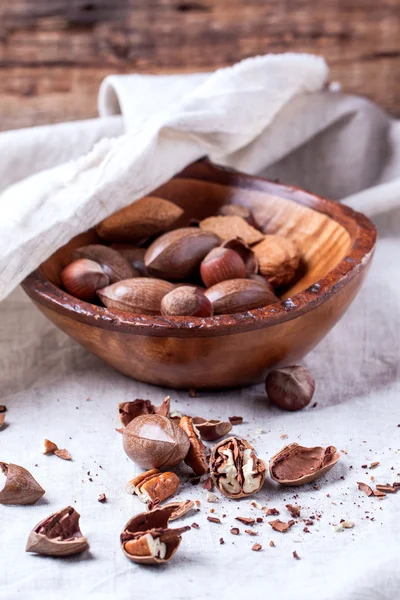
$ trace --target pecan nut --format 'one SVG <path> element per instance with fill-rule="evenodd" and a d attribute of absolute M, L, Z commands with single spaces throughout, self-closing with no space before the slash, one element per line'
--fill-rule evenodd
<path fill-rule="evenodd" d="M 156 501 L 160 502 L 174 495 L 180 484 L 180 479 L 174 472 L 161 472 L 157 469 L 151 469 L 128 482 L 126 489 L 128 493 L 137 495 L 142 502 L 147 503 Z"/>
<path fill-rule="evenodd" d="M 184 460 L 192 469 L 196 475 L 202 475 L 208 472 L 208 463 L 205 454 L 205 447 L 201 440 L 200 434 L 191 417 L 183 416 L 180 420 L 179 425 L 188 436 L 190 443 L 190 447 L 186 457 Z"/>
<path fill-rule="evenodd" d="M 133 562 L 144 564 L 159 564 L 168 562 L 173 556 L 177 550 L 182 540 L 181 534 L 191 529 L 189 526 L 173 529 L 168 528 L 168 523 L 175 510 L 175 506 L 168 506 L 170 507 L 158 508 L 146 513 L 139 514 L 132 518 L 126 525 L 120 537 L 121 545 L 123 553 Z"/>
<path fill-rule="evenodd" d="M 235 437 L 231 437 L 220 442 L 214 447 L 211 455 L 210 464 L 211 476 L 216 486 L 220 492 L 229 498 L 239 498 L 252 495 L 258 492 L 261 488 L 264 482 L 266 474 L 266 467 L 263 461 L 258 458 L 252 446 L 245 440 Z"/>

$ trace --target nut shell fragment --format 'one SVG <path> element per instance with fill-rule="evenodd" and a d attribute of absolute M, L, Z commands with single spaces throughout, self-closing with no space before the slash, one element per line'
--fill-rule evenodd
<path fill-rule="evenodd" d="M 120 537 L 122 551 L 129 560 L 142 564 L 160 564 L 168 562 L 173 557 L 181 542 L 181 534 L 192 529 L 188 526 L 175 529 L 168 528 L 169 520 L 174 513 L 175 507 L 171 505 L 161 508 L 157 508 L 146 513 L 140 513 L 128 521 Z"/>
<path fill-rule="evenodd" d="M 322 447 L 313 447 L 309 448 L 301 446 L 295 442 L 286 446 L 270 459 L 270 475 L 273 480 L 283 485 L 297 486 L 312 482 L 326 473 L 339 461 L 340 457 L 334 446 Z"/>
<path fill-rule="evenodd" d="M 37 524 L 32 531 L 29 536 L 25 552 L 29 552 L 56 557 L 61 557 L 68 556 L 80 553 L 88 549 L 89 545 L 87 539 L 82 534 L 79 527 L 80 514 L 73 508 L 69 506 L 51 515 Z"/>
<path fill-rule="evenodd" d="M 235 215 L 228 216 L 212 216 L 205 219 L 200 222 L 199 227 L 203 230 L 215 233 L 217 235 L 223 240 L 227 240 L 236 237 L 242 238 L 247 245 L 251 245 L 260 242 L 264 239 L 264 234 L 247 223 L 242 217 Z"/>
<path fill-rule="evenodd" d="M 45 493 L 45 491 L 28 471 L 23 467 L 10 463 L 0 462 L 0 469 L 6 477 L 6 481 L 2 490 L 0 490 L 0 504 L 7 505 L 31 505 L 36 503 Z"/>
<path fill-rule="evenodd" d="M 245 440 L 235 437 L 230 437 L 220 442 L 213 448 L 210 460 L 210 468 L 211 476 L 216 486 L 220 492 L 229 498 L 233 498 L 237 499 L 255 494 L 262 488 L 266 474 L 266 467 L 263 461 L 257 457 L 253 447 Z"/>
<path fill-rule="evenodd" d="M 178 424 L 188 436 L 190 443 L 190 448 L 184 460 L 192 469 L 196 475 L 204 475 L 208 470 L 208 463 L 205 454 L 205 448 L 201 440 L 200 435 L 191 417 L 183 416 Z"/>
<path fill-rule="evenodd" d="M 192 420 L 196 428 L 199 432 L 202 440 L 209 441 L 214 441 L 226 435 L 232 429 L 232 425 L 229 421 L 227 422 L 215 419 L 216 420 L 207 420 L 201 417 L 194 417 Z"/>
<path fill-rule="evenodd" d="M 151 401 L 147 399 L 136 399 L 133 401 L 123 402 L 118 405 L 118 411 L 121 424 L 125 427 L 135 418 L 144 414 L 158 414 L 169 418 L 170 408 L 170 396 L 166 396 L 160 406 L 153 405 Z"/>

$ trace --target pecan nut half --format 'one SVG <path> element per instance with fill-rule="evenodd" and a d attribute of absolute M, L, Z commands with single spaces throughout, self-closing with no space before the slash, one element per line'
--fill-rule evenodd
<path fill-rule="evenodd" d="M 51 515 L 37 524 L 32 531 L 29 536 L 26 548 L 26 552 L 30 552 L 49 556 L 60 557 L 68 556 L 83 552 L 89 548 L 88 540 L 82 534 L 79 527 L 80 514 L 73 508 L 69 506 Z"/>
<path fill-rule="evenodd" d="M 120 536 L 121 547 L 123 552 L 127 558 L 134 562 L 144 564 L 160 564 L 168 562 L 174 555 L 182 541 L 181 534 L 191 529 L 189 526 L 173 529 L 168 528 L 168 523 L 175 510 L 174 506 L 158 508 L 146 513 L 141 513 L 129 520 Z"/>
<path fill-rule="evenodd" d="M 264 482 L 266 474 L 266 467 L 263 461 L 258 458 L 252 446 L 245 440 L 235 437 L 231 437 L 220 442 L 213 448 L 210 461 L 211 476 L 216 486 L 220 492 L 229 498 L 239 498 L 252 495 L 258 492 L 261 488 Z"/>
<path fill-rule="evenodd" d="M 190 444 L 189 452 L 184 460 L 192 469 L 196 475 L 202 475 L 208 472 L 208 463 L 205 454 L 205 447 L 201 440 L 200 434 L 191 417 L 184 416 L 180 419 L 179 426 L 182 428 L 189 438 Z"/>
<path fill-rule="evenodd" d="M 128 493 L 137 495 L 142 502 L 147 503 L 156 501 L 160 502 L 174 495 L 180 484 L 180 479 L 174 472 L 161 472 L 157 469 L 151 469 L 133 479 L 127 484 L 126 489 Z"/>

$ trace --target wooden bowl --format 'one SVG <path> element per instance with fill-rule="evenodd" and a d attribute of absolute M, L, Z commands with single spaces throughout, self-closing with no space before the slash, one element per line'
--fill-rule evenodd
<path fill-rule="evenodd" d="M 340 204 L 323 199 L 301 190 L 214 166 L 204 159 L 192 165 L 155 191 L 153 195 L 169 199 L 186 209 L 186 217 L 202 218 L 216 213 L 223 204 L 234 203 L 249 206 L 264 232 L 281 234 L 295 240 L 302 252 L 304 265 L 302 276 L 282 295 L 280 302 L 266 307 L 237 314 L 216 316 L 208 318 L 147 316 L 113 311 L 75 299 L 61 289 L 59 276 L 62 268 L 70 262 L 72 249 L 97 240 L 93 230 L 76 237 L 53 255 L 24 281 L 23 287 L 40 310 L 56 325 L 86 348 L 124 374 L 139 380 L 162 386 L 178 388 L 223 388 L 259 382 L 264 378 L 268 369 L 277 364 L 293 364 L 303 358 L 328 332 L 342 316 L 356 295 L 367 273 L 373 254 L 377 231 L 366 217 Z"/>

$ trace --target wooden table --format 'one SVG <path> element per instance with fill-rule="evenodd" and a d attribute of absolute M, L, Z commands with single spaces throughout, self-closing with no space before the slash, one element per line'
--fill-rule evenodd
<path fill-rule="evenodd" d="M 331 67 L 332 78 L 340 81 L 345 91 L 368 96 L 395 115 L 400 115 L 400 0 L 79 0 L 0 0 L 0 130 L 96 116 L 96 97 L 99 84 L 107 73 L 194 71 L 213 69 L 252 55 L 270 52 L 294 51 L 313 52 L 324 56 Z"/>

